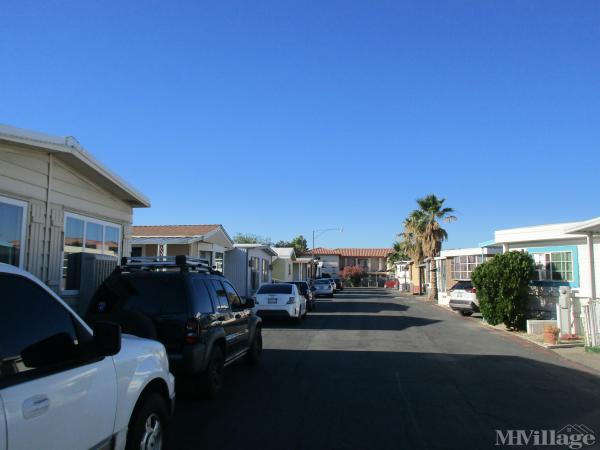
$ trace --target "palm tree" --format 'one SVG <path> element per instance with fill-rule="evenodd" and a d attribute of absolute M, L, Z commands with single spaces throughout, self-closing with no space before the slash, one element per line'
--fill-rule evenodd
<path fill-rule="evenodd" d="M 437 276 L 434 258 L 439 255 L 442 247 L 442 242 L 448 238 L 448 234 L 441 226 L 438 221 L 451 222 L 457 219 L 453 214 L 454 208 L 444 207 L 445 198 L 439 199 L 433 193 L 417 200 L 420 209 L 415 211 L 411 215 L 417 213 L 422 220 L 423 231 L 420 237 L 423 252 L 424 256 L 431 258 L 431 287 L 429 299 L 433 300 L 437 300 Z"/>
<path fill-rule="evenodd" d="M 403 242 L 399 241 L 395 241 L 393 244 L 393 252 L 388 255 L 387 260 L 390 265 L 393 265 L 395 262 L 409 259 L 409 257 L 405 250 Z"/>
<path fill-rule="evenodd" d="M 422 261 L 424 256 L 423 243 L 423 234 L 425 230 L 424 216 L 421 210 L 414 210 L 405 220 L 403 224 L 404 230 L 403 228 L 401 245 L 403 249 L 408 255 L 417 265 Z"/>

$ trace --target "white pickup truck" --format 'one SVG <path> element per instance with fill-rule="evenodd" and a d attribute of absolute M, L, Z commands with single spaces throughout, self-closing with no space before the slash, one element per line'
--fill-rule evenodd
<path fill-rule="evenodd" d="M 158 342 L 121 334 L 120 326 L 108 322 L 98 323 L 92 331 L 75 312 L 33 275 L 12 266 L 0 263 L 0 450 L 31 449 L 77 450 L 82 449 L 164 449 L 168 423 L 175 401 L 174 378 L 170 373 L 165 348 Z"/>

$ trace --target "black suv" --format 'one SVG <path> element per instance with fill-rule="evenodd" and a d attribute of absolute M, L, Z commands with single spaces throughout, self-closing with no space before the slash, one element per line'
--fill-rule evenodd
<path fill-rule="evenodd" d="M 315 304 L 314 297 L 313 293 L 314 289 L 307 281 L 291 281 L 290 284 L 296 285 L 300 294 L 305 297 L 307 304 L 307 311 L 315 311 Z"/>
<path fill-rule="evenodd" d="M 123 259 L 122 263 L 97 290 L 90 304 L 86 318 L 92 324 L 100 320 L 110 320 L 120 324 L 124 333 L 160 341 L 166 348 L 172 372 L 197 378 L 195 385 L 208 397 L 215 397 L 222 386 L 224 367 L 242 358 L 251 366 L 259 363 L 262 350 L 261 319 L 252 313 L 253 299 L 240 297 L 231 283 L 218 272 L 212 271 L 203 260 L 195 260 L 183 256 L 150 258 L 146 257 Z"/>

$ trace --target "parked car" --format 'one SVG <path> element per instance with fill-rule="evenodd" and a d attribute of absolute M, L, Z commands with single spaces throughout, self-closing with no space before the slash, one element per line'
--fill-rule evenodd
<path fill-rule="evenodd" d="M 315 297 L 322 296 L 333 297 L 334 293 L 334 288 L 330 280 L 326 278 L 324 279 L 318 279 L 314 280 L 313 284 L 315 288 L 314 295 Z"/>
<path fill-rule="evenodd" d="M 98 321 L 93 330 L 53 292 L 34 276 L 18 268 L 0 263 L 1 314 L 0 319 L 0 401 L 0 446 L 9 449 L 102 449 L 164 448 L 175 397 L 174 378 L 170 373 L 165 347 L 158 342 L 122 334 L 118 324 Z"/>
<path fill-rule="evenodd" d="M 390 279 L 390 280 L 385 281 L 384 287 L 387 289 L 397 289 L 398 287 L 398 280 L 394 279 Z"/>
<path fill-rule="evenodd" d="M 139 336 L 153 338 L 163 343 L 174 371 L 191 379 L 197 392 L 209 398 L 215 397 L 222 388 L 224 380 L 224 367 L 242 358 L 250 365 L 258 365 L 262 349 L 261 319 L 252 314 L 253 299 L 240 297 L 230 282 L 203 262 L 183 256 L 173 257 L 160 257 L 165 261 L 158 261 L 151 257 L 133 258 L 124 262 L 99 288 L 92 299 L 87 317 L 88 322 L 93 323 L 99 320 L 112 320 L 120 323 L 125 332 Z"/>
<path fill-rule="evenodd" d="M 300 292 L 296 285 L 292 283 L 268 283 L 261 286 L 255 294 L 255 301 L 254 312 L 258 315 L 264 317 L 282 317 L 292 319 L 299 323 L 307 313 L 307 300 Z"/>
<path fill-rule="evenodd" d="M 449 290 L 450 294 L 449 306 L 452 310 L 457 311 L 464 316 L 469 316 L 473 314 L 473 312 L 479 312 L 479 303 L 476 296 L 476 290 L 473 286 L 471 281 L 464 280 L 466 281 L 459 281 Z"/>
<path fill-rule="evenodd" d="M 315 304 L 313 292 L 313 288 L 309 284 L 307 281 L 292 281 L 291 283 L 295 285 L 298 289 L 301 295 L 306 299 L 307 305 L 307 311 L 315 311 Z"/>
<path fill-rule="evenodd" d="M 344 288 L 343 283 L 341 279 L 336 277 L 331 279 L 335 282 L 335 290 L 337 290 L 342 291 Z"/>

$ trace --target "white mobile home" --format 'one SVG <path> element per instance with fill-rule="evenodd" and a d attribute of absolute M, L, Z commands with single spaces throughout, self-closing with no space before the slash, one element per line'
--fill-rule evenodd
<path fill-rule="evenodd" d="M 561 286 L 569 286 L 576 298 L 595 298 L 600 280 L 600 272 L 596 259 L 600 251 L 600 217 L 588 221 L 546 225 L 500 230 L 495 232 L 495 240 L 482 245 L 502 246 L 504 252 L 518 250 L 525 250 L 533 256 L 536 266 L 536 272 L 532 284 L 531 309 L 532 315 L 541 318 L 556 318 L 556 304 Z"/>
<path fill-rule="evenodd" d="M 260 244 L 235 244 L 233 248 L 225 253 L 225 269 L 224 274 L 234 285 L 239 294 L 243 296 L 252 296 L 262 284 L 272 282 L 272 265 L 273 257 L 278 255 L 268 246 Z"/>
<path fill-rule="evenodd" d="M 84 256 L 91 255 L 91 259 L 105 261 L 104 274 L 113 267 L 121 256 L 129 254 L 133 208 L 151 206 L 148 199 L 96 160 L 72 137 L 58 137 L 0 124 L 0 261 L 24 268 L 38 277 L 73 305 L 77 304 L 82 290 L 91 284 L 82 280 L 86 271 L 83 267 Z"/>

